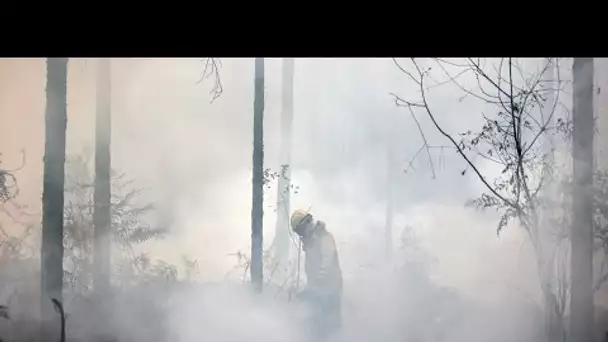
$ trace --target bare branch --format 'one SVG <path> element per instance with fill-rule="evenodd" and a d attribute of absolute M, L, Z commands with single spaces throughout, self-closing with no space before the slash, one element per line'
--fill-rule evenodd
<path fill-rule="evenodd" d="M 423 144 L 417 151 L 414 155 L 408 162 L 406 162 L 407 167 L 403 170 L 404 173 L 408 173 L 410 169 L 416 171 L 414 164 L 415 161 L 420 154 L 421 153 L 426 150 L 429 151 L 434 149 L 438 149 L 441 151 L 444 149 L 449 148 L 453 148 L 453 146 L 441 146 L 425 145 Z"/>
<path fill-rule="evenodd" d="M 540 128 L 539 132 L 536 135 L 532 140 L 532 141 L 522 154 L 525 156 L 535 144 L 539 137 L 547 131 L 556 111 L 557 106 L 559 102 L 560 90 L 556 92 L 556 97 L 553 103 L 548 117 Z M 559 68 L 559 64 L 557 64 L 557 79 L 558 85 L 561 81 Z M 547 71 L 549 62 L 541 74 L 541 76 Z M 539 81 L 541 78 L 539 75 Z M 542 110 L 541 113 L 542 116 Z"/>
<path fill-rule="evenodd" d="M 430 152 L 428 143 L 425 135 L 421 127 L 419 122 L 414 113 L 411 107 L 412 106 L 408 107 L 410 113 L 412 117 L 415 122 L 420 134 L 423 141 L 423 146 L 426 150 L 432 174 L 432 179 L 435 179 L 436 177 L 434 166 Z"/>
<path fill-rule="evenodd" d="M 424 108 L 424 105 L 420 103 L 416 103 L 408 101 L 405 100 L 392 93 L 391 93 L 395 98 L 395 105 L 398 107 L 407 107 L 405 108 L 413 107 Z"/>
<path fill-rule="evenodd" d="M 415 83 L 420 85 L 420 81 L 414 77 L 411 73 L 407 71 L 399 64 L 395 58 L 392 58 L 393 61 L 396 66 L 404 73 L 409 76 L 411 80 L 415 82 Z"/>
<path fill-rule="evenodd" d="M 18 184 L 17 179 L 13 173 L 19 171 L 24 167 L 26 162 L 26 158 L 25 151 L 21 150 L 21 165 L 16 168 L 12 169 L 0 169 L 0 203 L 5 203 L 17 197 L 19 193 L 19 188 Z M 0 162 L 1 165 L 1 159 Z"/>
<path fill-rule="evenodd" d="M 22 170 L 26 163 L 26 155 L 24 150 L 22 150 L 20 151 L 21 155 L 21 164 L 17 168 L 11 169 L 6 169 L 2 171 L 9 172 L 16 172 Z M 0 163 L 1 165 L 1 160 Z M 0 155 L 1 157 L 1 153 Z"/>
<path fill-rule="evenodd" d="M 493 85 L 495 86 L 498 91 L 508 97 L 510 96 L 510 94 L 504 90 L 493 80 L 484 72 L 482 68 L 480 68 L 479 64 L 475 62 L 472 58 L 468 58 L 469 62 L 474 66 L 477 72 Z"/>
<path fill-rule="evenodd" d="M 420 88 L 423 105 L 426 112 L 429 117 L 438 131 L 451 142 L 458 152 L 475 173 L 483 184 L 497 197 L 502 201 L 510 205 L 514 206 L 514 203 L 507 199 L 496 191 L 487 181 L 485 178 L 450 134 L 449 134 L 440 126 L 431 110 L 427 101 L 425 89 L 424 84 L 424 74 L 414 59 L 413 57 L 412 61 L 417 70 L 420 77 Z"/>
<path fill-rule="evenodd" d="M 214 77 L 214 84 L 212 88 L 209 93 L 212 97 L 211 104 L 223 93 L 223 87 L 221 81 L 219 69 L 221 68 L 221 60 L 218 58 L 206 58 L 206 59 L 201 60 L 205 62 L 205 67 L 202 74 L 200 78 L 197 82 L 198 85 L 205 79 L 207 79 L 212 76 Z"/>
<path fill-rule="evenodd" d="M 466 95 L 470 95 L 485 102 L 490 103 L 499 103 L 499 102 L 491 99 L 485 98 L 475 93 L 470 90 L 464 88 L 461 84 L 456 81 L 456 77 L 450 75 L 445 66 L 441 64 L 439 59 L 436 59 L 437 63 L 437 65 L 441 68 L 448 80 L 450 82 L 457 86 L 459 89 L 465 93 L 465 96 L 461 97 L 459 101 L 463 101 L 466 96 Z M 465 71 L 471 71 L 471 69 L 470 68 Z"/>
<path fill-rule="evenodd" d="M 458 67 L 462 67 L 467 68 L 470 66 L 467 64 L 460 64 L 448 61 L 444 59 L 440 58 L 434 58 L 434 59 L 443 63 Z"/>

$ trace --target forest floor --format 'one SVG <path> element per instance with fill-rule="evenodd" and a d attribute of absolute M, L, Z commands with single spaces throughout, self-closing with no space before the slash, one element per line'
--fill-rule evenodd
<path fill-rule="evenodd" d="M 269 289 L 262 294 L 253 294 L 246 284 L 225 282 L 210 284 L 191 284 L 179 283 L 166 286 L 159 285 L 133 288 L 116 293 L 103 305 L 109 314 L 109 320 L 103 322 L 95 317 L 96 308 L 86 297 L 66 295 L 67 341 L 100 341 L 100 336 L 107 336 L 103 341 L 138 342 L 151 341 L 172 342 L 225 341 L 306 342 L 305 325 L 307 312 L 301 304 Z M 498 341 L 535 341 L 538 325 L 529 309 L 510 307 L 483 307 L 473 303 L 455 292 L 420 284 L 417 289 L 411 282 L 408 286 L 396 286 L 390 283 L 360 283 L 345 292 L 343 304 L 343 328 L 331 341 L 359 342 L 370 341 Z M 0 319 L 0 336 L 4 342 L 38 341 L 39 324 L 35 317 L 37 298 L 30 297 L 14 301 L 10 320 Z M 59 341 L 59 334 L 45 341 Z"/>

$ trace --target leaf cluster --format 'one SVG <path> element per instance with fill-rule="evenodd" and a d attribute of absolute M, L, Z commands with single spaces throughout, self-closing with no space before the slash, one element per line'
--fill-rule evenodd
<path fill-rule="evenodd" d="M 94 204 L 93 195 L 94 179 L 87 154 L 69 156 L 66 161 L 66 171 L 64 217 L 64 246 L 66 262 L 64 276 L 69 285 L 81 286 L 85 289 L 90 287 L 94 236 L 93 218 Z M 112 191 L 111 200 L 111 225 L 112 241 L 124 252 L 134 258 L 133 246 L 152 240 L 164 238 L 168 230 L 164 227 L 155 227 L 148 223 L 148 215 L 154 211 L 154 205 L 141 200 L 142 189 L 134 187 L 132 180 L 126 179 L 125 174 L 114 171 L 111 174 Z"/>

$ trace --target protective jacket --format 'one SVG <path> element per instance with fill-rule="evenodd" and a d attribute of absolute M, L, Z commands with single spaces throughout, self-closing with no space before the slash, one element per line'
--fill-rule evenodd
<path fill-rule="evenodd" d="M 325 227 L 325 223 L 321 221 L 317 221 L 313 230 L 310 236 L 302 240 L 304 250 L 306 254 L 305 265 L 305 269 L 307 280 L 305 291 L 315 295 L 336 295 L 341 296 L 342 292 L 342 274 L 335 241 L 332 234 L 327 231 Z"/>
<path fill-rule="evenodd" d="M 319 221 L 312 223 L 312 230 L 302 240 L 304 250 L 306 254 L 305 265 L 305 271 L 307 278 L 306 286 L 301 295 L 311 306 L 313 311 L 311 319 L 311 331 L 313 340 L 318 341 L 326 338 L 338 330 L 341 326 L 342 275 L 336 245 L 332 234 L 326 230 L 324 222 Z"/>

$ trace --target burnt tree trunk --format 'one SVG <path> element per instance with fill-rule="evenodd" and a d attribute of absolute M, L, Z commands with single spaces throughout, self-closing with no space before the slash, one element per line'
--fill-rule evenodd
<path fill-rule="evenodd" d="M 110 255 L 111 241 L 110 237 L 111 219 L 111 205 L 110 201 L 111 191 L 110 173 L 111 167 L 111 155 L 110 151 L 111 133 L 111 70 L 109 58 L 98 59 L 96 114 L 95 139 L 95 170 L 94 193 L 94 211 L 93 215 L 94 233 L 94 256 L 93 261 L 94 271 L 94 290 L 99 295 L 106 294 L 110 287 Z"/>
<path fill-rule="evenodd" d="M 253 167 L 252 176 L 252 203 L 251 222 L 252 226 L 251 239 L 251 264 L 250 269 L 251 281 L 253 288 L 256 292 L 261 292 L 263 285 L 263 203 L 264 169 L 263 132 L 264 100 L 264 58 L 255 58 L 254 95 L 253 143 L 253 158 L 252 163 Z"/>
<path fill-rule="evenodd" d="M 45 146 L 43 192 L 42 198 L 43 208 L 41 253 L 41 337 L 55 336 L 59 322 L 59 316 L 55 314 L 52 299 L 62 302 L 63 276 L 63 224 L 65 165 L 65 158 L 67 114 L 67 58 L 47 58 L 47 65 L 45 124 Z"/>
<path fill-rule="evenodd" d="M 392 260 L 393 250 L 393 228 L 394 210 L 395 206 L 394 201 L 394 193 L 393 188 L 395 184 L 395 173 L 397 167 L 395 157 L 395 134 L 394 129 L 395 123 L 393 119 L 392 112 L 389 112 L 390 117 L 387 121 L 387 133 L 388 137 L 387 144 L 387 171 L 386 194 L 385 229 L 385 254 L 387 261 Z"/>
<path fill-rule="evenodd" d="M 285 262 L 289 254 L 290 240 L 290 230 L 289 217 L 290 213 L 291 177 L 291 156 L 292 136 L 294 85 L 294 58 L 284 58 L 282 69 L 282 100 L 281 123 L 281 141 L 279 158 L 281 166 L 280 174 L 278 179 L 277 198 L 277 217 L 274 240 L 273 243 L 275 260 L 278 264 Z"/>
<path fill-rule="evenodd" d="M 594 124 L 593 111 L 593 58 L 574 58 L 573 69 L 573 147 L 572 151 L 574 187 L 573 194 L 573 221 L 571 229 L 571 263 L 570 342 L 591 342 L 593 338 L 593 280 L 592 261 L 593 239 L 592 216 L 592 187 Z"/>

